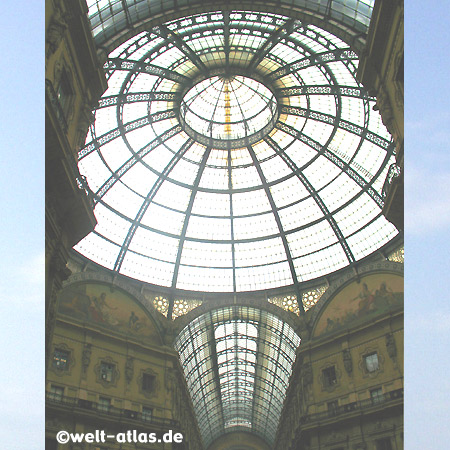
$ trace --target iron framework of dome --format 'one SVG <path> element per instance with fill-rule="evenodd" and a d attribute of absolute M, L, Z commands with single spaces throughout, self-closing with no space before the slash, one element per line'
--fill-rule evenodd
<path fill-rule="evenodd" d="M 394 162 L 394 145 L 377 112 L 373 110 L 374 102 L 356 80 L 357 55 L 340 39 L 314 25 L 275 14 L 233 11 L 206 13 L 174 20 L 138 34 L 111 52 L 105 65 L 109 86 L 95 111 L 95 121 L 78 156 L 80 172 L 86 177 L 94 202 L 98 226 L 75 247 L 78 252 L 107 268 L 136 279 L 169 288 L 208 292 L 236 292 L 269 289 L 313 280 L 350 265 L 373 253 L 397 235 L 397 230 L 382 216 L 382 188 L 390 164 Z"/>

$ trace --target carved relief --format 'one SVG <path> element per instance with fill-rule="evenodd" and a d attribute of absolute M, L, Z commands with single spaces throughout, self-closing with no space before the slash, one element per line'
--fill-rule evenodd
<path fill-rule="evenodd" d="M 394 130 L 392 129 L 394 117 L 393 110 L 391 105 L 386 91 L 384 86 L 382 85 L 379 89 L 377 93 L 377 105 L 380 111 L 381 118 L 383 123 L 393 135 Z"/>
<path fill-rule="evenodd" d="M 127 384 L 130 384 L 131 380 L 132 381 L 134 370 L 134 361 L 132 357 L 127 357 L 127 359 L 125 365 L 125 379 Z"/>
<path fill-rule="evenodd" d="M 343 357 L 344 367 L 347 373 L 347 374 L 351 375 L 352 373 L 353 367 L 351 353 L 349 349 L 344 349 L 343 352 Z"/>
<path fill-rule="evenodd" d="M 91 344 L 85 344 L 82 354 L 82 370 L 83 374 L 85 374 L 90 364 L 91 352 L 92 354 Z"/>
<path fill-rule="evenodd" d="M 46 58 L 55 53 L 59 46 L 63 38 L 64 34 L 68 27 L 68 15 L 63 13 L 59 7 L 56 7 L 48 28 L 46 34 L 46 43 L 48 44 L 48 48 Z"/>
<path fill-rule="evenodd" d="M 83 147 L 88 129 L 90 124 L 94 122 L 95 117 L 92 111 L 93 108 L 87 103 L 83 103 L 80 110 L 77 128 L 78 132 L 78 136 L 77 147 Z"/>
<path fill-rule="evenodd" d="M 390 358 L 395 362 L 397 354 L 397 351 L 394 337 L 392 333 L 387 333 L 385 339 L 386 337 L 386 344 L 387 352 Z"/>

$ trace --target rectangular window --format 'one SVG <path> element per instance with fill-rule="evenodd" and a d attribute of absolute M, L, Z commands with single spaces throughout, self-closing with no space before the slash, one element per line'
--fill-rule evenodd
<path fill-rule="evenodd" d="M 373 403 L 377 403 L 382 402 L 384 397 L 383 396 L 382 392 L 382 388 L 378 388 L 370 391 L 370 395 Z"/>
<path fill-rule="evenodd" d="M 111 404 L 111 399 L 104 397 L 100 397 L 99 399 L 98 406 L 98 410 L 103 412 L 107 412 L 110 410 Z"/>
<path fill-rule="evenodd" d="M 376 352 L 374 352 L 364 357 L 365 365 L 367 372 L 374 372 L 378 370 L 379 368 L 378 356 Z"/>
<path fill-rule="evenodd" d="M 384 438 L 380 439 L 377 439 L 375 443 L 376 443 L 376 450 L 392 450 L 392 447 L 390 438 Z"/>
<path fill-rule="evenodd" d="M 146 374 L 144 372 L 142 379 L 142 388 L 144 391 L 151 392 L 154 390 L 155 382 L 155 377 L 154 375 Z"/>
<path fill-rule="evenodd" d="M 49 398 L 52 400 L 57 401 L 62 401 L 64 393 L 64 388 L 59 386 L 53 385 L 51 385 L 50 390 Z"/>
<path fill-rule="evenodd" d="M 100 372 L 102 380 L 106 381 L 107 382 L 111 382 L 113 381 L 114 369 L 115 368 L 114 364 L 112 364 L 103 362 L 101 363 Z"/>
<path fill-rule="evenodd" d="M 55 349 L 53 355 L 53 367 L 58 369 L 61 370 L 68 370 L 69 364 L 69 360 L 70 352 L 62 349 L 56 348 Z"/>
<path fill-rule="evenodd" d="M 336 372 L 334 366 L 323 369 L 322 373 L 325 386 L 332 386 L 336 384 L 337 384 Z"/>
<path fill-rule="evenodd" d="M 152 419 L 153 413 L 153 409 L 144 406 L 142 409 L 142 419 L 146 421 L 151 421 Z"/>

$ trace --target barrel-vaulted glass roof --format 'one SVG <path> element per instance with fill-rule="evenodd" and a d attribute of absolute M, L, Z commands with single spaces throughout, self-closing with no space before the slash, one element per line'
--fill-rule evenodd
<path fill-rule="evenodd" d="M 238 306 L 230 306 L 206 313 L 195 319 L 182 330 L 175 342 L 175 348 L 179 353 L 201 433 L 206 448 L 215 439 L 224 433 L 237 430 L 245 430 L 258 434 L 270 444 L 274 442 L 292 367 L 295 359 L 295 351 L 300 343 L 300 338 L 289 325 L 270 313 L 250 307 Z"/>
<path fill-rule="evenodd" d="M 346 43 L 330 33 L 311 24 L 274 14 L 233 11 L 217 11 L 174 20 L 138 34 L 111 52 L 105 65 L 109 85 L 95 111 L 95 120 L 78 155 L 80 173 L 86 177 L 93 198 L 98 225 L 76 248 L 81 254 L 110 269 L 133 278 L 161 286 L 195 291 L 240 292 L 286 286 L 321 277 L 353 264 L 376 251 L 396 236 L 397 230 L 382 216 L 382 189 L 389 165 L 394 162 L 394 145 L 377 112 L 373 110 L 374 102 L 355 78 L 359 58 Z"/>

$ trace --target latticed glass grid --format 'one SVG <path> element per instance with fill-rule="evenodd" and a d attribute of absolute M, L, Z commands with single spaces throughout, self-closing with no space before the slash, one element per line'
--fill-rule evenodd
<path fill-rule="evenodd" d="M 373 107 L 373 101 L 356 79 L 357 56 L 344 42 L 317 27 L 278 15 L 234 11 L 225 16 L 222 12 L 203 14 L 172 21 L 137 35 L 114 50 L 105 64 L 109 87 L 100 101 L 84 146 L 78 154 L 80 171 L 86 178 L 92 192 L 98 226 L 75 247 L 80 253 L 114 271 L 152 284 L 191 291 L 238 292 L 276 288 L 318 278 L 345 267 L 371 254 L 396 236 L 397 230 L 382 215 L 381 179 L 394 155 L 394 144 Z M 232 145 L 225 139 L 210 140 L 199 130 L 194 136 L 185 129 L 180 105 L 187 92 L 202 80 L 211 83 L 214 79 L 246 79 L 247 86 L 265 85 L 277 100 L 277 119 L 250 136 L 234 139 Z M 239 115 L 249 121 L 253 118 L 247 109 Z"/>
<path fill-rule="evenodd" d="M 166 0 L 162 1 L 148 0 L 135 0 L 131 1 L 115 0 L 87 0 L 88 14 L 96 44 L 102 44 L 115 35 L 133 27 L 133 25 L 164 13 L 172 13 L 181 8 L 188 6 L 192 9 L 202 5 L 202 0 Z M 297 7 L 323 17 L 329 17 L 343 24 L 360 33 L 367 33 L 375 0 L 335 0 L 331 1 L 315 0 L 280 0 L 277 5 L 291 9 Z M 246 36 L 240 35 L 239 40 L 245 40 Z"/>
<path fill-rule="evenodd" d="M 276 100 L 273 93 L 262 84 L 250 78 L 241 76 L 231 76 L 219 77 L 215 76 L 202 81 L 189 90 L 185 95 L 180 105 L 181 111 L 180 116 L 190 128 L 206 136 L 216 139 L 239 139 L 253 134 L 261 129 L 273 119 L 276 113 Z"/>
<path fill-rule="evenodd" d="M 258 434 L 270 443 L 274 442 L 296 349 L 300 343 L 300 339 L 291 327 L 272 314 L 251 307 L 237 306 L 230 306 L 206 313 L 195 319 L 180 332 L 175 341 L 175 347 L 179 354 L 203 439 L 206 447 L 223 432 L 239 429 L 246 429 Z"/>

